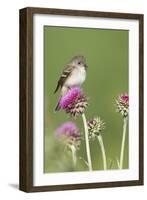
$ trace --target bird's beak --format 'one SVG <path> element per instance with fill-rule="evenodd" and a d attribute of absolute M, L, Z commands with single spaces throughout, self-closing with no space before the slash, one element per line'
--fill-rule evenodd
<path fill-rule="evenodd" d="M 86 70 L 88 67 L 88 65 L 87 64 L 84 65 L 85 67 Z"/>

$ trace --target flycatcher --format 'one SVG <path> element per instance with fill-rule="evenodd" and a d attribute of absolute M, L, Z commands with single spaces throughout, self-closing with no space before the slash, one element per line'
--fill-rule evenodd
<path fill-rule="evenodd" d="M 81 86 L 81 84 L 85 81 L 86 77 L 86 72 L 88 65 L 87 67 L 86 61 L 84 56 L 74 56 L 69 63 L 65 65 L 64 69 L 58 81 L 57 86 L 54 92 L 55 93 L 57 92 L 60 87 L 61 92 L 61 96 L 65 95 L 66 93 L 71 87 L 76 86 Z M 60 108 L 59 103 L 58 101 L 57 107 L 56 105 L 55 111 L 58 111 Z"/>

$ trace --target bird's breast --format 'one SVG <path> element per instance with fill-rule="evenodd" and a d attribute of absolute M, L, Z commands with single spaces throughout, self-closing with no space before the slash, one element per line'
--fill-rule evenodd
<path fill-rule="evenodd" d="M 72 72 L 71 74 L 67 79 L 65 83 L 66 86 L 68 87 L 75 86 L 79 86 L 85 81 L 86 77 L 86 72 L 84 67 L 80 67 L 82 68 L 75 68 Z"/>

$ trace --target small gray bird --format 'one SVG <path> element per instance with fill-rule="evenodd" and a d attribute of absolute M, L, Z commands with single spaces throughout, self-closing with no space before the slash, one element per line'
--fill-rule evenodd
<path fill-rule="evenodd" d="M 84 56 L 74 56 L 69 63 L 65 65 L 64 69 L 61 76 L 60 77 L 58 81 L 57 86 L 54 92 L 55 93 L 57 92 L 60 87 L 61 91 L 61 96 L 62 96 L 67 93 L 67 92 L 71 87 L 76 86 L 81 86 L 81 84 L 85 81 L 86 77 L 86 72 L 88 65 L 87 67 L 86 61 Z M 59 101 L 55 109 L 55 111 L 56 111 L 60 110 Z"/>

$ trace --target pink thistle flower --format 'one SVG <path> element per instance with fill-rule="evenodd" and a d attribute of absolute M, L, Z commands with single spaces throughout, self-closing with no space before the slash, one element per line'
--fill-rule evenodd
<path fill-rule="evenodd" d="M 62 96 L 59 103 L 60 107 L 66 111 L 66 113 L 68 113 L 75 117 L 79 115 L 80 114 L 84 113 L 85 110 L 87 106 L 88 105 L 86 96 L 83 93 L 79 87 L 73 87 L 63 96 Z"/>
<path fill-rule="evenodd" d="M 64 109 L 68 107 L 71 103 L 75 101 L 77 97 L 81 94 L 81 91 L 79 87 L 72 87 L 62 98 L 61 96 L 60 103 L 60 107 Z"/>
<path fill-rule="evenodd" d="M 121 113 L 123 117 L 127 117 L 129 112 L 129 97 L 126 93 L 124 94 L 119 95 L 118 99 L 116 101 L 117 112 L 120 112 Z"/>
<path fill-rule="evenodd" d="M 129 96 L 126 94 L 122 95 L 120 95 L 119 98 L 120 101 L 125 104 L 129 104 Z"/>
<path fill-rule="evenodd" d="M 75 147 L 79 147 L 80 143 L 80 131 L 76 125 L 72 122 L 68 121 L 70 122 L 67 122 L 63 124 L 58 128 L 56 129 L 55 134 L 56 137 L 61 140 L 64 141 L 65 144 L 68 145 L 74 145 Z"/>

